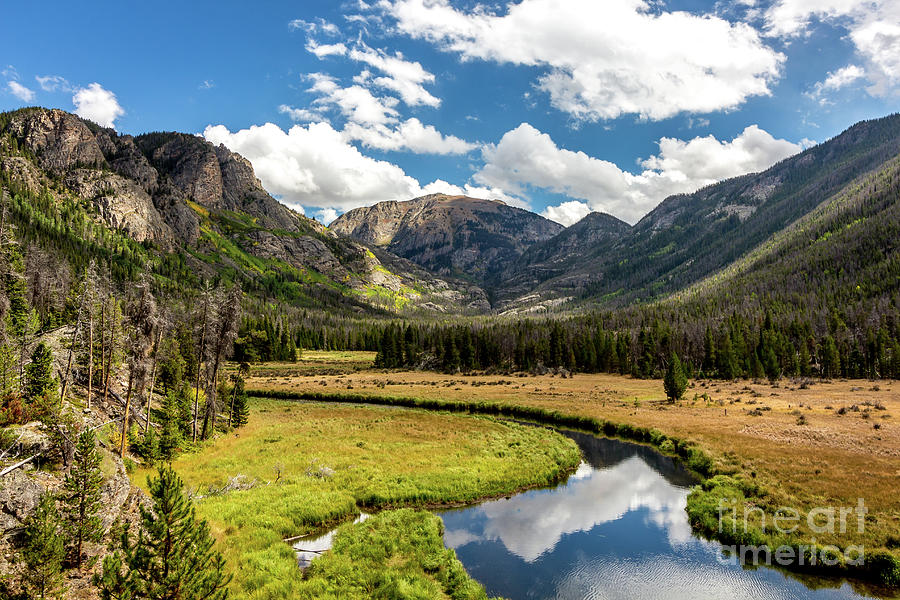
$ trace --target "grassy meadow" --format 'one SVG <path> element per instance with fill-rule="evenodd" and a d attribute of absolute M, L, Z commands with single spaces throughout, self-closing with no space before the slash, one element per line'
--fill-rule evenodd
<path fill-rule="evenodd" d="M 232 592 L 234 598 L 368 598 L 377 592 L 394 598 L 401 589 L 409 597 L 483 598 L 483 588 L 469 579 L 451 551 L 443 549 L 440 519 L 420 510 L 389 511 L 358 525 L 345 525 L 336 539 L 336 550 L 314 564 L 304 579 L 286 538 L 308 534 L 366 510 L 465 503 L 482 498 L 508 494 L 522 488 L 553 483 L 579 464 L 580 454 L 573 442 L 548 430 L 505 423 L 487 418 L 380 407 L 289 402 L 253 399 L 249 425 L 175 461 L 173 465 L 197 499 L 197 512 L 209 521 L 234 576 Z M 143 482 L 147 473 L 137 473 L 136 481 Z M 360 549 L 370 544 L 369 555 Z"/>
<path fill-rule="evenodd" d="M 803 514 L 815 507 L 854 507 L 861 496 L 869 510 L 862 534 L 853 526 L 845 533 L 815 533 L 803 521 L 794 539 L 817 539 L 818 544 L 833 544 L 841 548 L 851 544 L 863 544 L 868 551 L 900 557 L 900 495 L 900 386 L 897 382 L 839 381 L 693 381 L 683 400 L 673 405 L 665 401 L 662 382 L 601 374 L 564 378 L 553 376 L 469 376 L 419 372 L 358 371 L 353 373 L 302 375 L 285 367 L 279 374 L 254 372 L 247 388 L 298 394 L 317 394 L 388 399 L 401 397 L 435 402 L 516 407 L 626 424 L 694 443 L 714 460 L 711 472 L 726 476 L 694 495 L 692 520 L 701 531 L 711 524 L 699 514 L 715 494 L 727 494 L 772 513 L 781 506 L 797 508 Z M 769 534 L 761 527 L 762 539 Z"/>

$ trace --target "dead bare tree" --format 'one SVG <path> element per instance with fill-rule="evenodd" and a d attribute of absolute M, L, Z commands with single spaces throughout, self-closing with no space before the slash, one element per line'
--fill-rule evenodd
<path fill-rule="evenodd" d="M 76 320 L 69 345 L 68 355 L 66 363 L 66 368 L 62 378 L 60 400 L 61 405 L 66 400 L 76 347 L 78 335 L 81 327 L 85 306 L 86 294 L 81 295 L 76 315 Z"/>
<path fill-rule="evenodd" d="M 229 292 L 219 291 L 217 300 L 216 317 L 213 326 L 211 365 L 209 369 L 209 381 L 207 395 L 206 412 L 204 420 L 203 433 L 204 439 L 208 438 L 214 429 L 218 411 L 217 396 L 218 373 L 227 353 L 231 348 L 236 337 L 240 318 L 242 293 L 239 285 L 235 284 Z"/>
<path fill-rule="evenodd" d="M 132 395 L 134 394 L 140 401 L 146 381 L 148 359 L 152 343 L 152 338 L 157 319 L 157 311 L 156 302 L 151 290 L 149 278 L 145 275 L 137 286 L 136 291 L 136 296 L 130 303 L 127 313 L 129 329 L 128 343 L 129 379 L 125 403 L 122 431 L 119 452 L 120 456 L 124 457 Z"/>
<path fill-rule="evenodd" d="M 104 306 L 105 319 L 101 319 L 101 323 L 105 330 L 105 337 L 101 331 L 102 342 L 101 353 L 101 363 L 104 393 L 103 400 L 105 405 L 108 401 L 110 390 L 110 379 L 112 374 L 120 326 L 119 317 L 121 311 L 119 302 L 113 293 L 110 280 L 107 289 L 107 297 Z"/>
<path fill-rule="evenodd" d="M 97 283 L 97 279 L 94 260 L 91 260 L 86 276 L 84 295 L 87 308 L 88 333 L 87 338 L 87 409 L 91 408 L 93 388 L 94 346 L 94 317 L 96 301 Z"/>
<path fill-rule="evenodd" d="M 156 335 L 153 346 L 152 361 L 152 366 L 150 380 L 150 387 L 146 402 L 146 415 L 144 433 L 146 435 L 150 427 L 151 420 L 150 419 L 151 403 L 154 391 L 158 369 L 160 348 L 164 333 L 167 329 L 169 324 L 165 317 L 160 317 L 158 322 Z"/>
<path fill-rule="evenodd" d="M 199 395 L 201 387 L 201 375 L 206 354 L 207 348 L 208 324 L 210 319 L 212 290 L 210 283 L 204 280 L 201 290 L 199 313 L 199 327 L 198 331 L 199 337 L 197 345 L 197 368 L 193 414 L 192 440 L 196 442 L 198 431 L 199 401 Z"/>

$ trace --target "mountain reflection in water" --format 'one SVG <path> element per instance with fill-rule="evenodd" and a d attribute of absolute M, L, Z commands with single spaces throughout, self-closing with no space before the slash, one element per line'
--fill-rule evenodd
<path fill-rule="evenodd" d="M 722 559 L 720 545 L 693 537 L 685 512 L 686 498 L 696 479 L 678 463 L 644 446 L 571 432 L 563 432 L 580 444 L 585 460 L 565 484 L 549 489 L 532 490 L 506 499 L 486 502 L 476 506 L 439 512 L 445 524 L 445 545 L 454 548 L 470 575 L 485 585 L 489 594 L 510 598 L 609 599 L 756 599 L 763 600 L 859 598 L 849 584 L 836 580 L 804 579 L 811 587 L 786 573 L 763 567 L 752 571 Z"/>

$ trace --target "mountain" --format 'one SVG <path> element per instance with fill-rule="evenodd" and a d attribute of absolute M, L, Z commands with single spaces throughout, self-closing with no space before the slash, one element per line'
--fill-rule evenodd
<path fill-rule="evenodd" d="M 369 207 L 358 208 L 347 212 L 329 226 L 332 231 L 366 244 L 372 244 L 413 261 L 438 274 L 470 278 L 482 285 L 488 283 L 522 255 L 531 245 L 551 238 L 562 230 L 562 226 L 534 213 L 507 205 L 499 201 L 434 194 L 402 202 L 382 202 Z"/>
<path fill-rule="evenodd" d="M 695 314 L 727 311 L 740 298 L 745 310 L 776 311 L 783 307 L 800 306 L 809 319 L 820 328 L 826 327 L 829 321 L 852 322 L 854 311 L 870 315 L 866 326 L 870 327 L 886 318 L 889 323 L 895 321 L 898 308 L 900 281 L 900 154 L 872 171 L 856 178 L 813 210 L 722 270 L 667 298 L 664 304 L 685 307 Z"/>
<path fill-rule="evenodd" d="M 512 312 L 549 308 L 574 299 L 574 306 L 615 308 L 654 301 L 705 298 L 714 306 L 736 296 L 793 290 L 789 265 L 810 284 L 840 295 L 859 273 L 864 274 L 862 291 L 896 284 L 892 263 L 872 248 L 858 245 L 834 224 L 867 216 L 850 230 L 876 240 L 896 215 L 889 206 L 877 210 L 867 205 L 891 186 L 891 163 L 900 153 L 900 115 L 858 123 L 835 138 L 778 163 L 766 171 L 730 179 L 689 194 L 670 196 L 633 227 L 609 215 L 594 212 L 567 229 L 540 216 L 496 201 L 438 194 L 403 202 L 385 202 L 347 212 L 328 228 L 289 209 L 266 192 L 243 157 L 194 135 L 168 132 L 128 137 L 62 111 L 33 108 L 0 115 L 0 182 L 10 217 L 28 241 L 54 248 L 80 269 L 92 258 L 126 281 L 150 271 L 165 288 L 195 288 L 203 277 L 237 280 L 257 298 L 295 307 L 336 310 L 339 314 L 484 313 L 493 307 Z M 814 244 L 792 232 L 811 223 L 824 241 Z M 839 275 L 831 278 L 809 274 L 806 263 Z M 865 201 L 844 202 L 857 188 L 868 190 Z M 786 254 L 761 256 L 777 242 Z M 866 177 L 888 177 L 870 185 Z M 837 264 L 823 265 L 823 255 Z"/>
<path fill-rule="evenodd" d="M 763 172 L 734 178 L 704 188 L 694 193 L 669 197 L 620 238 L 587 244 L 568 255 L 566 271 L 531 269 L 537 284 L 531 292 L 529 302 L 561 297 L 578 297 L 583 302 L 608 306 L 622 306 L 633 302 L 662 299 L 727 267 L 816 209 L 822 203 L 842 192 L 850 182 L 879 168 L 900 153 L 900 114 L 879 119 L 861 122 L 831 140 L 782 161 Z M 518 278 L 523 268 L 510 269 L 498 286 L 498 290 L 510 290 L 499 299 L 509 306 L 523 300 Z"/>
<path fill-rule="evenodd" d="M 461 312 L 488 308 L 485 292 L 472 284 L 434 276 L 407 261 L 391 256 L 389 269 L 368 247 L 340 236 L 278 202 L 265 191 L 247 160 L 222 146 L 215 146 L 197 136 L 179 133 L 152 133 L 135 137 L 117 133 L 63 111 L 31 108 L 0 115 L 0 173 L 16 194 L 12 205 L 27 230 L 36 227 L 33 211 L 43 211 L 42 220 L 61 221 L 63 213 L 74 211 L 90 222 L 96 237 L 85 245 L 98 255 L 109 254 L 109 238 L 114 234 L 140 244 L 131 249 L 128 260 L 147 263 L 173 287 L 187 285 L 199 275 L 210 277 L 223 276 L 241 281 L 246 289 L 299 306 L 349 308 L 357 311 L 415 309 Z M 47 195 L 52 201 L 38 201 Z"/>
<path fill-rule="evenodd" d="M 519 305 L 528 306 L 539 300 L 541 296 L 530 294 L 543 282 L 552 278 L 557 289 L 580 289 L 597 274 L 586 275 L 578 264 L 587 248 L 595 255 L 612 249 L 630 234 L 632 226 L 607 213 L 592 212 L 576 223 L 568 227 L 553 237 L 535 244 L 526 250 L 503 274 L 502 287 L 502 296 L 516 298 Z M 512 308 L 511 303 L 507 303 L 506 309 Z"/>

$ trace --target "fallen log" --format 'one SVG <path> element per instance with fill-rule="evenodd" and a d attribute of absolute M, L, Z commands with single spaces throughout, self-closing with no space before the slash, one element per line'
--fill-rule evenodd
<path fill-rule="evenodd" d="M 41 454 L 35 454 L 23 460 L 0 471 L 0 478 L 15 470 L 23 466 L 31 461 Z"/>

